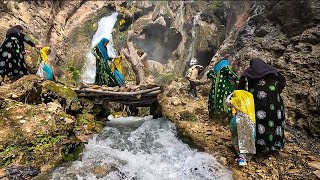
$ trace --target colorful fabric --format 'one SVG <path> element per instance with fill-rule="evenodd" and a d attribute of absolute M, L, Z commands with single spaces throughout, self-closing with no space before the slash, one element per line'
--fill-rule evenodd
<path fill-rule="evenodd" d="M 244 72 L 244 76 L 246 76 L 252 79 L 256 79 L 260 78 L 269 74 L 277 74 L 279 72 L 276 68 L 272 67 L 264 62 L 263 60 L 259 58 L 255 58 L 250 61 L 250 67 L 245 70 Z"/>
<path fill-rule="evenodd" d="M 124 86 L 125 84 L 125 80 L 122 74 L 116 69 L 115 71 L 114 69 L 114 74 L 115 80 L 118 86 Z"/>
<path fill-rule="evenodd" d="M 239 84 L 239 89 L 244 89 L 246 83 L 243 81 L 248 80 L 248 87 L 249 91 L 253 94 L 255 106 L 256 124 L 256 147 L 258 152 L 263 152 L 274 151 L 280 149 L 284 147 L 284 121 L 285 117 L 283 101 L 280 95 L 285 85 L 285 79 L 280 73 L 276 74 L 268 74 L 268 75 L 258 79 L 245 78 L 241 77 Z"/>
<path fill-rule="evenodd" d="M 110 41 L 106 38 L 102 38 L 98 44 L 97 45 L 98 49 L 99 47 L 99 51 L 100 51 L 103 58 L 105 62 L 107 62 L 109 58 L 108 54 L 107 49 L 104 44 Z"/>
<path fill-rule="evenodd" d="M 250 93 L 246 91 L 242 90 L 235 90 L 232 94 L 232 98 L 230 101 L 230 102 L 237 110 L 242 112 L 248 115 L 249 119 L 254 123 L 256 122 L 255 117 L 254 102 L 253 95 Z"/>
<path fill-rule="evenodd" d="M 40 79 L 47 80 L 53 80 L 53 72 L 51 66 L 49 64 L 45 64 L 44 61 L 41 61 L 38 68 L 36 75 L 38 75 L 38 76 L 42 78 Z"/>
<path fill-rule="evenodd" d="M 223 68 L 227 66 L 229 66 L 229 64 L 228 60 L 224 59 L 220 60 L 215 66 L 214 69 L 214 73 L 217 73 L 218 72 Z"/>
<path fill-rule="evenodd" d="M 225 66 L 219 70 L 217 73 L 214 73 L 214 69 L 210 70 L 207 74 L 207 77 L 211 79 L 211 89 L 210 91 L 208 104 L 209 114 L 210 118 L 215 118 L 219 119 L 224 118 L 230 116 L 230 108 L 225 104 L 226 97 L 234 91 L 234 87 L 230 80 L 231 79 L 238 79 L 238 76 L 231 70 L 229 66 Z"/>
<path fill-rule="evenodd" d="M 27 69 L 27 66 L 24 59 L 24 48 L 23 41 L 19 35 L 20 34 L 12 34 L 7 38 L 5 40 L 1 46 L 0 51 L 0 74 L 3 78 L 5 75 L 10 76 L 20 77 L 29 73 Z"/>
<path fill-rule="evenodd" d="M 116 68 L 122 75 L 121 57 L 122 56 L 117 56 L 114 60 L 112 64 L 111 63 L 111 68 L 112 72 L 114 72 Z"/>
<path fill-rule="evenodd" d="M 231 140 L 236 151 L 238 155 L 241 154 L 254 154 L 256 153 L 255 140 L 255 125 L 250 119 L 247 114 L 244 113 L 240 111 L 237 111 L 236 115 L 232 118 L 229 125 L 231 134 Z"/>
<path fill-rule="evenodd" d="M 115 86 L 116 84 L 116 82 L 113 74 L 107 62 L 105 61 L 103 56 L 102 53 L 98 47 L 99 46 L 95 46 L 93 49 L 93 53 L 96 58 L 96 67 L 97 65 L 96 72 L 96 76 L 95 80 L 96 84 L 100 85 Z"/>
<path fill-rule="evenodd" d="M 49 64 L 48 56 L 49 52 L 49 49 L 51 49 L 47 46 L 46 46 L 40 50 L 40 55 L 39 53 L 37 64 L 40 64 L 41 60 L 43 60 L 45 64 Z"/>
<path fill-rule="evenodd" d="M 232 136 L 232 141 L 236 151 L 238 155 L 241 154 L 256 154 L 255 141 L 255 115 L 254 102 L 253 95 L 247 91 L 241 90 L 236 90 L 230 95 L 229 95 L 226 101 L 231 104 L 233 112 L 235 113 L 235 116 L 231 119 L 230 124 L 230 129 Z"/>

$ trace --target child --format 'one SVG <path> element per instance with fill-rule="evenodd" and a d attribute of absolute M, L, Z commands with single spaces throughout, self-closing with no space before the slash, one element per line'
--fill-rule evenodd
<path fill-rule="evenodd" d="M 39 53 L 38 61 L 37 63 L 39 66 L 38 70 L 36 74 L 42 78 L 40 79 L 47 80 L 53 80 L 53 72 L 51 66 L 50 67 L 48 56 L 51 52 L 50 48 L 47 46 L 43 48 L 42 48 Z"/>
<path fill-rule="evenodd" d="M 247 165 L 247 161 L 251 160 L 252 154 L 256 154 L 255 141 L 255 117 L 254 102 L 253 95 L 247 91 L 241 90 L 236 90 L 227 97 L 226 102 L 232 109 L 233 117 L 230 122 L 230 129 L 232 136 L 232 142 L 236 151 L 237 155 L 236 160 L 239 166 L 243 166 Z"/>
<path fill-rule="evenodd" d="M 197 78 L 198 77 L 199 71 L 203 70 L 203 66 L 199 65 L 196 65 L 197 61 L 195 58 L 192 58 L 190 62 L 190 66 L 191 66 L 188 70 L 185 77 L 189 80 L 190 84 L 190 88 L 188 92 L 190 94 L 194 96 L 195 97 L 197 97 L 196 82 L 198 81 Z"/>

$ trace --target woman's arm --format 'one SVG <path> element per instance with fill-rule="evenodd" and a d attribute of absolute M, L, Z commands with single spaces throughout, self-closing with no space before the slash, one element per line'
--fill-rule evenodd
<path fill-rule="evenodd" d="M 239 81 L 238 88 L 236 89 L 241 90 L 245 90 L 246 86 L 246 83 L 247 81 L 245 76 L 241 76 Z"/>
<path fill-rule="evenodd" d="M 232 71 L 234 70 L 231 70 L 229 66 L 225 67 L 227 68 L 226 73 L 226 74 L 230 80 L 230 78 L 233 79 L 238 80 L 239 79 L 237 74 Z"/>
<path fill-rule="evenodd" d="M 30 45 L 30 46 L 35 47 L 35 43 L 34 43 L 27 37 L 22 33 L 20 33 L 20 35 L 24 42 L 25 42 Z"/>
<path fill-rule="evenodd" d="M 209 79 L 214 78 L 214 70 L 212 69 L 210 70 L 209 70 L 207 74 L 207 78 L 211 78 Z"/>

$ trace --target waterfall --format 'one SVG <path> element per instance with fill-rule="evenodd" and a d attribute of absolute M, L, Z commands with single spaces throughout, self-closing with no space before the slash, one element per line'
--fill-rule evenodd
<path fill-rule="evenodd" d="M 191 58 L 194 57 L 195 51 L 195 46 L 197 38 L 197 29 L 196 25 L 199 24 L 200 18 L 200 16 L 202 12 L 201 11 L 199 12 L 194 16 L 193 21 L 193 25 L 191 31 L 192 37 L 190 45 L 188 51 L 189 49 L 188 53 L 189 52 L 187 57 L 187 61 L 190 61 Z"/>
<path fill-rule="evenodd" d="M 94 137 L 85 145 L 85 149 L 80 160 L 61 166 L 54 171 L 51 178 L 53 180 L 67 179 L 90 180 L 95 180 L 99 179 L 104 180 L 177 180 L 201 180 L 206 179 L 210 180 L 219 179 L 231 179 L 232 175 L 231 171 L 217 161 L 215 157 L 209 154 L 192 149 L 177 138 L 177 134 L 175 124 L 163 118 L 148 120 L 148 118 L 135 120 L 132 116 L 133 119 L 120 120 L 115 120 L 105 128 L 101 134 Z"/>
<path fill-rule="evenodd" d="M 86 60 L 85 64 L 81 78 L 83 83 L 91 84 L 95 83 L 96 67 L 96 59 L 92 53 L 91 51 L 94 46 L 103 38 L 107 38 L 109 40 L 109 44 L 107 45 L 108 53 L 109 57 L 113 58 L 116 57 L 116 52 L 113 46 L 112 35 L 113 28 L 117 20 L 117 17 L 118 13 L 112 13 L 110 16 L 104 17 L 98 22 L 98 28 L 91 41 L 90 46 L 86 54 Z"/>

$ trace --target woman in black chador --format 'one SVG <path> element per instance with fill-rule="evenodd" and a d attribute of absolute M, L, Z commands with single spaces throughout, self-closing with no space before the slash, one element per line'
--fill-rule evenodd
<path fill-rule="evenodd" d="M 253 94 L 255 107 L 256 123 L 256 148 L 257 152 L 268 152 L 275 151 L 284 147 L 284 121 L 285 117 L 283 101 L 280 95 L 285 86 L 285 79 L 283 75 L 281 75 L 277 69 L 268 65 L 262 60 L 258 58 L 250 60 L 250 67 L 246 69 L 243 75 L 240 79 L 239 85 L 238 89 L 245 89 L 246 83 L 247 81 L 248 85 L 248 90 Z"/>
<path fill-rule="evenodd" d="M 8 30 L 6 34 L 6 38 L 0 48 L 0 73 L 1 77 L 7 76 L 12 77 L 21 77 L 25 75 L 29 74 L 24 58 L 25 52 L 24 46 L 24 42 L 35 48 L 35 44 L 30 40 L 22 33 L 23 31 L 23 27 L 19 25 L 16 25 Z"/>

